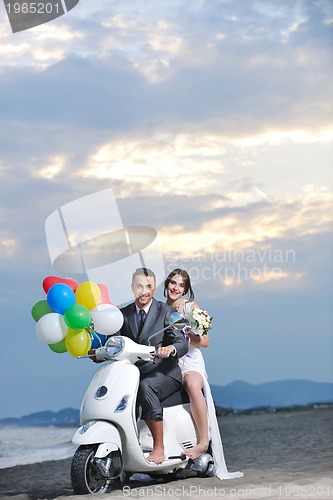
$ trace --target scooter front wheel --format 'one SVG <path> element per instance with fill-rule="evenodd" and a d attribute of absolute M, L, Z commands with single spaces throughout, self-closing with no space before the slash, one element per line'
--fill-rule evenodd
<path fill-rule="evenodd" d="M 96 459 L 95 454 L 97 449 L 97 445 L 87 445 L 85 446 L 80 446 L 76 451 L 73 457 L 71 469 L 71 480 L 73 489 L 76 494 L 89 494 L 108 493 L 111 491 L 115 478 L 115 470 L 111 454 L 105 459 Z"/>

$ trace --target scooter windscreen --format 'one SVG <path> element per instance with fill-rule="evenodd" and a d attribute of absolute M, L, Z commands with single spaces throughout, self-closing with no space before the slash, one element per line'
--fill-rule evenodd
<path fill-rule="evenodd" d="M 167 321 L 169 325 L 181 330 L 185 327 L 189 325 L 189 320 L 182 314 L 176 311 L 172 313 L 167 316 Z"/>

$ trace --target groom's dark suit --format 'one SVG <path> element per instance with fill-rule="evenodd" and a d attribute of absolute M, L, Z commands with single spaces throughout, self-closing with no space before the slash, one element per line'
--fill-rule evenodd
<path fill-rule="evenodd" d="M 162 419 L 163 415 L 163 410 L 161 401 L 169 396 L 181 388 L 181 373 L 178 363 L 178 357 L 185 355 L 188 349 L 188 345 L 183 335 L 175 329 L 170 328 L 152 339 L 151 344 L 156 347 L 173 345 L 176 349 L 176 356 L 164 359 L 157 359 L 153 362 L 146 362 L 140 366 L 141 378 L 138 396 L 138 401 L 142 408 L 142 417 L 144 420 L 149 419 Z M 156 300 L 153 298 L 140 335 L 138 333 L 138 329 L 136 319 L 136 309 L 135 302 L 121 309 L 124 319 L 123 325 L 119 333 L 130 338 L 139 344 L 148 345 L 148 339 L 151 335 L 167 326 L 167 314 L 176 311 L 166 304 Z"/>

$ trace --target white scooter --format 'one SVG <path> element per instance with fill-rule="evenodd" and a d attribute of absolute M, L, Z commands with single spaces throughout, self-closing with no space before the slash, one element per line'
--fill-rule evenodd
<path fill-rule="evenodd" d="M 110 492 L 117 478 L 124 482 L 126 477 L 135 473 L 143 473 L 151 476 L 173 474 L 175 478 L 187 477 L 198 472 L 202 475 L 210 475 L 213 467 L 212 457 L 207 452 L 196 465 L 181 453 L 197 444 L 198 434 L 190 412 L 190 405 L 181 401 L 181 393 L 176 393 L 176 405 L 172 406 L 162 403 L 164 407 L 163 419 L 165 452 L 166 458 L 161 464 L 147 463 L 146 458 L 152 450 L 153 443 L 151 434 L 145 422 L 139 417 L 136 402 L 140 376 L 139 368 L 134 364 L 140 360 L 153 362 L 155 355 L 155 347 L 137 344 L 127 337 L 113 335 L 104 346 L 97 349 L 95 355 L 97 361 L 106 361 L 98 367 L 85 395 L 80 410 L 80 427 L 73 436 L 72 443 L 79 445 L 72 460 L 71 475 L 73 489 L 76 494 L 93 494 Z M 168 320 L 173 328 L 183 329 L 187 321 L 178 313 L 173 313 Z M 192 465 L 193 470 L 187 475 L 185 469 Z"/>

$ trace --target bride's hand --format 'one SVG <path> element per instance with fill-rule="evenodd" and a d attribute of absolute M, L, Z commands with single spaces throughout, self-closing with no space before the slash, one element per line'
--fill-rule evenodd
<path fill-rule="evenodd" d="M 190 342 L 193 346 L 200 347 L 208 347 L 209 343 L 209 338 L 208 334 L 202 336 L 191 333 L 190 332 L 189 338 L 190 336 Z"/>

